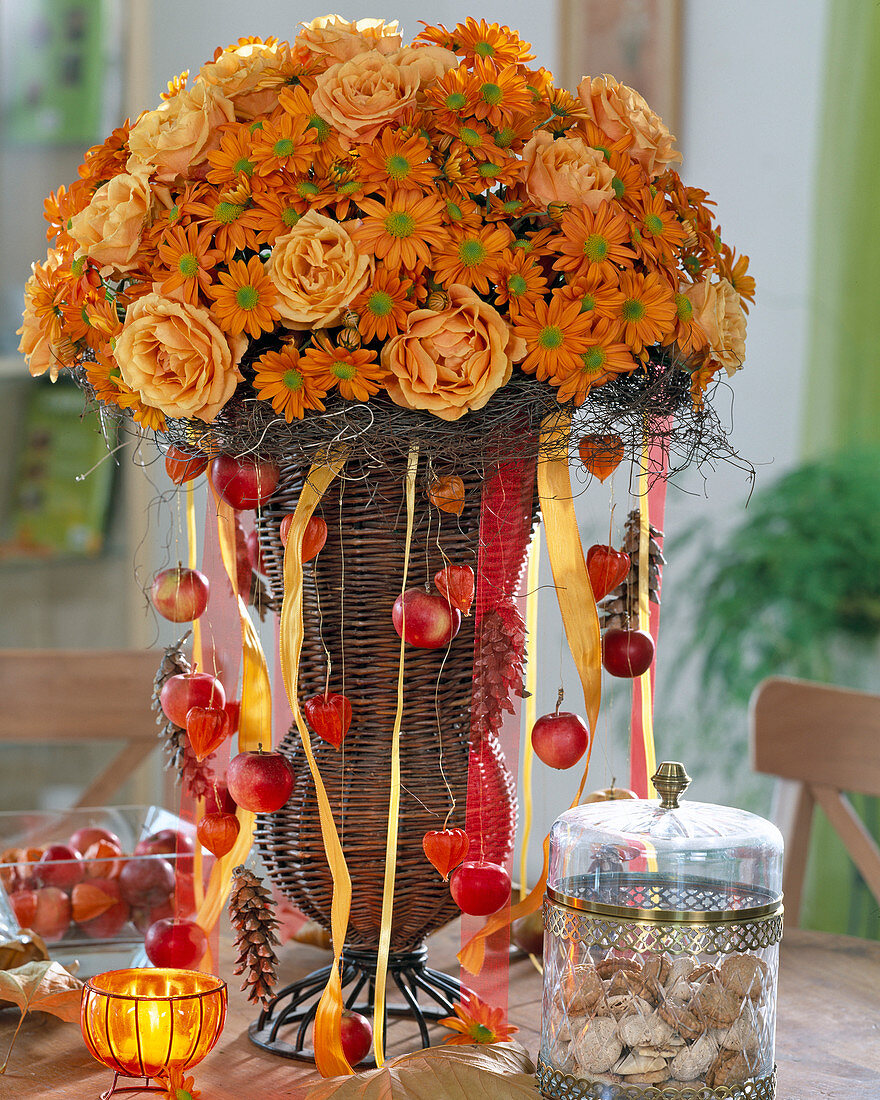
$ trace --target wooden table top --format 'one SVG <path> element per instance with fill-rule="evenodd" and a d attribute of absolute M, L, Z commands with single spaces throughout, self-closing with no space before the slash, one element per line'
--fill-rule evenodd
<path fill-rule="evenodd" d="M 778 1100 L 875 1100 L 880 1094 L 880 943 L 793 930 L 786 932 L 782 947 L 777 1030 Z M 112 1075 L 89 1056 L 76 1024 L 64 1024 L 41 1013 L 25 1020 L 6 1075 L 0 1078 L 0 1096 L 5 1100 L 94 1100 L 109 1086 Z M 231 958 L 227 951 L 221 959 L 221 971 L 230 983 L 229 1016 L 218 1046 L 194 1072 L 203 1100 L 274 1100 L 301 1097 L 316 1074 L 303 1064 L 267 1054 L 254 1046 L 247 1037 L 247 1026 L 257 1013 L 236 991 L 239 981 L 231 977 Z M 516 1037 L 536 1056 L 539 1044 L 541 980 L 528 958 L 512 958 L 510 974 L 510 1020 L 521 1029 Z M 327 954 L 309 946 L 289 945 L 284 950 L 282 980 L 290 980 L 327 963 Z M 451 970 L 457 943 L 457 923 L 435 936 L 431 944 L 431 966 Z M 14 1011 L 0 1012 L 0 1058 L 4 1056 L 18 1017 Z M 399 1026 L 393 1023 L 389 1027 L 388 1054 L 402 1053 Z M 459 1100 L 433 1096 L 430 1100 Z"/>

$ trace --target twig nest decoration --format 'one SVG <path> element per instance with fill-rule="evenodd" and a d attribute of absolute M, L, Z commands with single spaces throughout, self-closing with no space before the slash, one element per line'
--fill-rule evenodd
<path fill-rule="evenodd" d="M 544 1020 L 538 1078 L 543 1095 L 561 1100 L 628 1100 L 660 1088 L 664 1100 L 725 1099 L 731 1086 L 748 1086 L 743 1100 L 771 1100 L 775 1095 L 774 1043 L 778 944 L 781 934 L 781 836 L 772 824 L 743 811 L 678 800 L 688 780 L 681 765 L 664 764 L 654 780 L 662 786 L 663 801 L 623 800 L 587 804 L 566 812 L 553 826 L 545 915 L 545 1003 L 553 1006 Z M 603 857 L 611 848 L 619 854 L 615 862 Z M 682 852 L 681 837 L 689 837 L 689 851 Z"/>

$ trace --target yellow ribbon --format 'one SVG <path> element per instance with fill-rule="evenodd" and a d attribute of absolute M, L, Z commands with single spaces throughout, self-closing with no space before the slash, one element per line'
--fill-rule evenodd
<path fill-rule="evenodd" d="M 591 736 L 584 771 L 572 807 L 579 803 L 586 782 L 595 735 L 601 695 L 601 646 L 597 608 L 587 569 L 575 513 L 568 460 L 571 413 L 561 410 L 546 417 L 541 426 L 541 456 L 538 463 L 538 488 L 548 552 L 565 632 L 581 683 Z M 549 834 L 543 842 L 544 861 L 542 875 L 527 897 L 508 911 L 490 917 L 487 923 L 459 952 L 458 957 L 463 967 L 473 974 L 478 974 L 483 964 L 486 939 L 502 927 L 538 909 L 541 904 L 547 880 L 549 853 Z"/>
<path fill-rule="evenodd" d="M 302 540 L 306 526 L 322 496 L 344 465 L 346 454 L 339 455 L 313 464 L 299 498 L 290 529 L 284 559 L 284 594 L 280 617 L 280 657 L 283 682 L 315 786 L 323 841 L 333 883 L 331 910 L 331 930 L 334 959 L 330 977 L 320 999 L 315 1020 L 313 1044 L 317 1069 L 325 1077 L 351 1075 L 353 1071 L 344 1054 L 341 1041 L 341 1020 L 343 1007 L 340 966 L 349 917 L 352 893 L 350 877 L 328 797 L 312 750 L 309 733 L 298 705 L 298 685 L 299 663 L 303 640 L 302 559 Z"/>
<path fill-rule="evenodd" d="M 265 656 L 245 603 L 238 591 L 235 538 L 235 518 L 233 508 L 214 493 L 218 519 L 218 537 L 222 561 L 236 597 L 240 622 L 242 646 L 242 687 L 238 743 L 239 752 L 256 750 L 260 744 L 271 748 L 272 710 L 270 680 Z M 196 920 L 207 934 L 214 927 L 225 904 L 231 885 L 231 869 L 246 859 L 253 842 L 254 814 L 239 807 L 236 813 L 241 828 L 232 850 L 214 863 L 202 904 L 198 910 Z"/>
<path fill-rule="evenodd" d="M 405 606 L 402 615 L 397 692 L 397 707 L 392 736 L 391 777 L 382 909 L 375 984 L 373 1023 L 374 1053 L 377 1067 L 384 1065 L 384 1024 L 386 983 L 391 934 L 398 845 L 399 809 L 401 783 L 400 764 L 400 737 L 404 700 L 405 643 Z M 406 478 L 406 496 L 407 522 L 401 590 L 401 595 L 406 589 L 414 518 L 415 484 L 418 462 L 418 443 L 413 443 L 409 451 Z"/>
<path fill-rule="evenodd" d="M 525 683 L 526 695 L 524 710 L 525 728 L 526 732 L 523 749 L 523 824 L 521 838 L 520 871 L 520 902 L 527 896 L 527 866 L 528 842 L 530 837 L 533 813 L 532 775 L 534 754 L 530 735 L 536 721 L 537 691 L 537 630 L 540 546 L 540 531 L 532 539 L 527 570 L 526 618 L 527 658 Z"/>
<path fill-rule="evenodd" d="M 649 566 L 650 521 L 649 517 L 648 478 L 649 448 L 646 441 L 643 445 L 639 478 L 640 525 L 638 579 L 638 605 L 639 629 L 650 634 Z M 653 716 L 651 668 L 640 676 L 640 695 L 642 718 L 642 730 L 647 778 L 647 794 L 649 798 L 657 797 L 651 778 L 656 771 L 656 761 L 653 728 Z"/>

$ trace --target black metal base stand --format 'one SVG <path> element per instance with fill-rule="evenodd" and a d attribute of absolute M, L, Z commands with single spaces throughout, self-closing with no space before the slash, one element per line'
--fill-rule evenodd
<path fill-rule="evenodd" d="M 289 985 L 278 993 L 249 1028 L 249 1038 L 260 1048 L 285 1057 L 314 1063 L 314 1050 L 305 1042 L 317 1011 L 319 1000 L 333 967 L 326 966 Z M 427 947 L 421 946 L 412 952 L 388 956 L 389 993 L 392 982 L 402 995 L 405 1003 L 386 1003 L 386 1016 L 411 1018 L 417 1026 L 420 1042 L 417 1049 L 431 1045 L 427 1024 L 453 1014 L 463 988 L 457 979 L 427 967 Z M 345 1007 L 363 1014 L 372 1020 L 375 992 L 377 953 L 372 951 L 345 948 L 343 953 L 341 975 Z M 375 1064 L 370 1058 L 358 1063 L 359 1068 L 369 1068 Z"/>

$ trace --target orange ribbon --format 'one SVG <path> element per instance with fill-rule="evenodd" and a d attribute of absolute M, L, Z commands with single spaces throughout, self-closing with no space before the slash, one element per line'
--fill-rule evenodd
<path fill-rule="evenodd" d="M 566 636 L 580 678 L 591 736 L 585 766 L 572 808 L 578 804 L 586 784 L 601 699 L 601 647 L 598 613 L 590 582 L 576 517 L 568 462 L 571 414 L 563 410 L 546 417 L 541 426 L 541 451 L 537 470 L 539 495 L 549 557 Z M 544 862 L 542 876 L 524 900 L 489 919 L 487 923 L 459 952 L 458 957 L 463 967 L 474 975 L 480 972 L 484 960 L 486 939 L 501 928 L 540 908 L 546 886 L 549 858 L 549 834 L 543 841 Z"/>
<path fill-rule="evenodd" d="M 353 1071 L 344 1054 L 341 1041 L 341 1023 L 343 1007 L 340 965 L 348 924 L 352 894 L 351 881 L 329 800 L 312 750 L 309 733 L 298 705 L 298 685 L 299 663 L 303 640 L 302 559 L 302 541 L 306 526 L 322 496 L 344 465 L 347 451 L 313 464 L 301 492 L 290 528 L 284 559 L 284 594 L 280 617 L 280 656 L 282 679 L 315 786 L 323 842 L 333 882 L 331 910 L 331 933 L 334 959 L 329 979 L 320 999 L 315 1020 L 313 1044 L 317 1069 L 325 1077 L 351 1075 Z"/>

